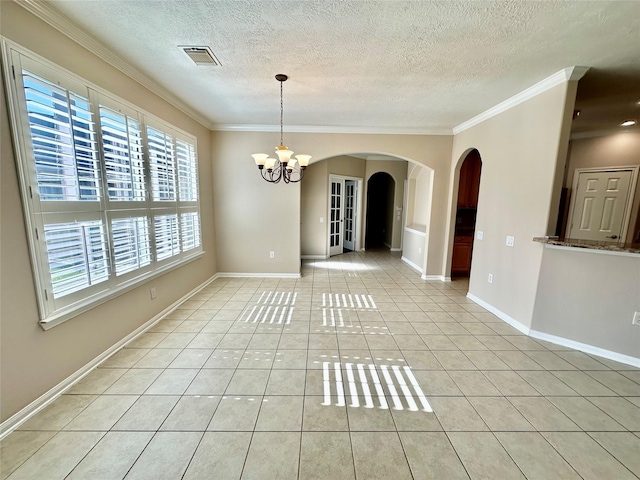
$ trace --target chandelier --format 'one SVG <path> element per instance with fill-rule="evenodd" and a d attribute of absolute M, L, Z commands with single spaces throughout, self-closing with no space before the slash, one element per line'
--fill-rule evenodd
<path fill-rule="evenodd" d="M 309 163 L 311 156 L 303 154 L 296 155 L 292 160 L 293 153 L 283 142 L 283 84 L 289 77 L 283 74 L 278 74 L 274 77 L 280 82 L 280 145 L 276 147 L 275 152 L 279 158 L 274 158 L 264 153 L 257 153 L 251 155 L 254 159 L 263 179 L 271 183 L 278 183 L 281 179 L 286 183 L 294 183 L 298 182 L 303 178 L 305 170 Z"/>

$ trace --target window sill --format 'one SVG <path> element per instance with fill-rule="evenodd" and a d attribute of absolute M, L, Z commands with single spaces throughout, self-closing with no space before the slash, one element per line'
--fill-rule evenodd
<path fill-rule="evenodd" d="M 58 312 L 39 322 L 42 329 L 46 331 L 60 324 L 92 309 L 97 306 L 113 299 L 169 272 L 177 269 L 202 257 L 205 253 L 203 250 L 181 259 L 178 263 L 172 263 L 147 274 L 132 279 L 114 289 L 111 289 L 101 292 Z"/>

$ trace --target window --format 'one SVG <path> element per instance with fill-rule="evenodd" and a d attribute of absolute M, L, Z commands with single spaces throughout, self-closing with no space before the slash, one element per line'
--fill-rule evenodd
<path fill-rule="evenodd" d="M 10 60 L 10 97 L 19 172 L 42 325 L 47 328 L 67 319 L 151 277 L 199 256 L 202 252 L 198 190 L 198 169 L 195 138 L 28 52 L 5 41 L 5 54 Z"/>

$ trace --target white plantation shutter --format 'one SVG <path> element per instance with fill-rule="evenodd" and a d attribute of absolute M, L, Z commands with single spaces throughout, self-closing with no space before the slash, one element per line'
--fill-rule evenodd
<path fill-rule="evenodd" d="M 180 240 L 178 228 L 178 218 L 177 214 L 171 214 L 167 215 L 159 215 L 154 217 L 154 227 L 156 254 L 157 261 L 165 260 L 180 253 Z"/>
<path fill-rule="evenodd" d="M 127 116 L 101 105 L 100 110 L 100 118 L 103 154 L 106 173 L 106 182 L 110 201 L 146 201 L 146 188 L 142 141 L 142 134 L 140 124 L 136 119 Z"/>
<path fill-rule="evenodd" d="M 98 201 L 101 195 L 99 170 L 93 118 L 87 98 L 47 81 L 23 69 L 22 76 L 39 194 L 42 201 Z"/>
<path fill-rule="evenodd" d="M 46 329 L 78 314 L 138 284 L 199 256 L 202 252 L 202 244 L 199 205 L 197 147 L 195 138 L 11 43 L 3 40 L 8 46 L 5 68 L 10 88 L 9 102 L 25 218 L 42 326 Z"/>
<path fill-rule="evenodd" d="M 201 246 L 200 220 L 198 212 L 185 212 L 180 214 L 182 247 L 182 251 L 188 251 Z"/>
<path fill-rule="evenodd" d="M 44 225 L 46 247 L 53 294 L 56 299 L 107 280 L 109 276 L 109 270 L 105 229 L 100 221 L 89 221 Z"/>
<path fill-rule="evenodd" d="M 182 202 L 196 202 L 198 199 L 198 187 L 197 164 L 195 149 L 194 145 L 190 144 L 183 140 L 178 139 L 176 142 L 176 152 L 178 169 L 179 189 L 179 200 Z"/>
<path fill-rule="evenodd" d="M 149 152 L 149 159 L 151 182 L 152 200 L 157 202 L 160 201 L 176 201 L 176 170 L 173 138 L 169 135 L 153 127 L 147 126 L 147 140 Z"/>
<path fill-rule="evenodd" d="M 150 264 L 152 260 L 152 254 L 150 242 L 150 236 L 148 219 L 145 215 L 141 217 L 134 217 L 113 219 L 111 223 L 111 229 L 112 233 L 115 270 L 117 276 L 137 270 Z"/>

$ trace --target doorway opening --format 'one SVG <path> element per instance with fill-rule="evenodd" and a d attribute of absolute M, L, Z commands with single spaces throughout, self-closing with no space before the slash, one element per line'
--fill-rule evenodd
<path fill-rule="evenodd" d="M 329 255 L 331 256 L 351 251 L 358 251 L 360 233 L 359 222 L 361 211 L 362 179 L 358 178 L 335 175 L 330 175 L 329 200 Z"/>
<path fill-rule="evenodd" d="M 460 169 L 459 183 L 456 214 L 451 272 L 451 277 L 469 277 L 470 275 L 476 219 L 482 163 L 479 151 L 474 149 L 468 153 Z"/>
<path fill-rule="evenodd" d="M 367 185 L 367 203 L 366 226 L 365 249 L 386 248 L 390 249 L 392 242 L 394 213 L 395 181 L 388 173 L 382 172 L 378 172 L 369 179 Z"/>

